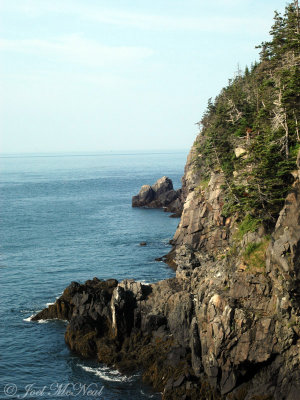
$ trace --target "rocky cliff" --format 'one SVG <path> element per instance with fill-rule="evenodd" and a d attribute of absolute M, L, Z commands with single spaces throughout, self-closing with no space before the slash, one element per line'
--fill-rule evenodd
<path fill-rule="evenodd" d="M 170 211 L 183 210 L 178 228 L 171 242 L 174 246 L 166 260 L 177 270 L 175 278 L 148 285 L 130 280 L 119 282 L 113 279 L 104 282 L 96 278 L 81 285 L 74 281 L 55 303 L 35 316 L 33 320 L 52 318 L 69 320 L 65 339 L 70 348 L 82 357 L 91 357 L 115 367 L 126 374 L 138 369 L 143 371 L 143 378 L 161 392 L 164 400 L 272 400 L 299 400 L 300 386 L 300 138 L 299 130 L 300 112 L 300 62 L 299 5 L 294 1 L 287 5 L 284 15 L 276 14 L 269 41 L 261 44 L 260 62 L 237 72 L 235 76 L 213 101 L 209 101 L 207 109 L 199 123 L 200 132 L 189 154 L 180 191 L 174 191 L 172 183 L 166 176 L 151 186 L 145 185 L 133 200 L 133 207 L 163 207 Z"/>
<path fill-rule="evenodd" d="M 103 281 L 96 278 L 83 284 L 72 283 L 55 303 L 37 315 L 33 319 L 61 318 L 70 321 L 64 338 L 72 350 L 84 357 L 91 357 L 115 367 L 126 374 L 138 369 L 143 370 L 143 378 L 158 390 L 163 392 L 162 399 L 224 399 L 228 400 L 257 399 L 295 400 L 299 398 L 300 380 L 299 336 L 300 332 L 299 306 L 300 250 L 300 168 L 298 156 L 298 170 L 293 172 L 294 182 L 271 234 L 266 234 L 265 228 L 258 226 L 244 233 L 239 226 L 236 215 L 226 218 L 222 216 L 224 177 L 221 171 L 213 171 L 209 181 L 202 179 L 201 170 L 195 168 L 196 147 L 199 137 L 189 155 L 183 179 L 182 195 L 185 199 L 182 216 L 173 240 L 172 256 L 177 266 L 175 278 L 148 285 L 130 280 L 119 282 L 115 280 Z"/>
<path fill-rule="evenodd" d="M 173 240 L 174 247 L 173 253 L 177 266 L 177 279 L 188 282 L 189 291 L 194 295 L 194 309 L 193 322 L 199 335 L 201 356 L 192 350 L 192 363 L 194 371 L 200 375 L 202 370 L 212 386 L 219 389 L 221 394 L 230 399 L 272 398 L 277 399 L 298 399 L 300 379 L 299 335 L 300 331 L 299 306 L 300 238 L 300 214 L 299 151 L 298 156 L 298 169 L 293 171 L 294 181 L 290 192 L 280 213 L 274 229 L 271 234 L 266 234 L 266 229 L 262 226 L 243 231 L 237 221 L 237 215 L 225 218 L 223 214 L 225 177 L 221 171 L 212 171 L 209 182 L 202 179 L 201 170 L 194 168 L 190 161 L 183 180 L 186 198 L 181 220 Z M 188 160 L 194 159 L 200 154 L 193 148 Z M 196 142 L 202 141 L 199 137 Z"/>

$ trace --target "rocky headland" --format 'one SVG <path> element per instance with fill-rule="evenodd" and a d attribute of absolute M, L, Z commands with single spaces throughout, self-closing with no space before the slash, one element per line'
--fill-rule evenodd
<path fill-rule="evenodd" d="M 82 357 L 92 358 L 117 368 L 122 372 L 129 373 L 137 369 L 142 370 L 144 380 L 163 393 L 162 399 L 225 399 L 229 400 L 256 399 L 297 400 L 300 387 L 299 294 L 300 264 L 300 169 L 298 156 L 298 170 L 294 172 L 295 179 L 291 190 L 285 201 L 272 234 L 267 237 L 263 228 L 245 234 L 241 240 L 237 240 L 238 230 L 235 219 L 222 217 L 223 197 L 222 187 L 224 179 L 222 172 L 213 173 L 208 183 L 203 187 L 201 173 L 193 168 L 194 146 L 189 154 L 184 176 L 182 192 L 185 198 L 182 216 L 173 240 L 172 257 L 177 266 L 176 277 L 150 285 L 130 280 L 119 282 L 115 280 L 102 281 L 96 278 L 83 284 L 73 282 L 56 302 L 35 316 L 33 320 L 57 318 L 69 321 L 64 339 L 71 349 Z M 250 243 L 257 251 L 247 256 L 245 250 Z"/>
<path fill-rule="evenodd" d="M 200 132 L 188 156 L 181 189 L 176 192 L 169 178 L 163 177 L 153 185 L 144 185 L 132 201 L 132 207 L 163 208 L 182 216 L 172 241 L 172 249 L 166 261 L 177 270 L 174 278 L 148 285 L 132 280 L 118 282 L 114 279 L 105 281 L 95 278 L 83 284 L 72 282 L 56 302 L 36 315 L 33 320 L 55 318 L 69 320 L 64 340 L 70 348 L 82 357 L 91 358 L 115 367 L 125 374 L 140 369 L 144 380 L 161 392 L 163 400 L 298 400 L 300 395 L 300 138 L 299 130 L 300 112 L 300 59 L 299 12 L 298 1 L 288 4 L 284 15 L 276 14 L 270 41 L 261 43 L 260 62 L 246 68 L 244 74 L 240 71 L 209 105 L 199 124 Z"/>

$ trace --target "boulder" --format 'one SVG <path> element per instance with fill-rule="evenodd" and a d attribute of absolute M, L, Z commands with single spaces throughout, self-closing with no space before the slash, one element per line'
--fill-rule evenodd
<path fill-rule="evenodd" d="M 238 158 L 242 156 L 246 153 L 246 150 L 244 148 L 238 147 L 234 149 L 235 155 Z"/>
<path fill-rule="evenodd" d="M 154 191 L 150 185 L 143 185 L 140 190 L 138 195 L 137 196 L 133 196 L 132 201 L 132 205 L 133 207 L 137 207 L 144 206 L 150 203 L 151 203 L 155 196 L 155 192 Z"/>
<path fill-rule="evenodd" d="M 174 213 L 176 216 L 180 216 L 182 211 L 181 190 L 174 190 L 172 180 L 165 176 L 156 181 L 155 185 L 143 185 L 140 190 L 138 195 L 132 197 L 132 207 L 159 208 L 163 208 L 167 211 Z"/>

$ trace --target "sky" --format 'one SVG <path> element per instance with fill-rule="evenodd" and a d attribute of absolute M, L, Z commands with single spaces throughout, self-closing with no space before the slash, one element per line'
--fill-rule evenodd
<path fill-rule="evenodd" d="M 197 133 L 197 123 L 204 112 L 209 98 L 214 98 L 238 69 L 250 64 L 259 58 L 259 51 L 255 46 L 268 39 L 275 9 L 283 13 L 286 2 L 276 0 L 57 0 L 0 0 L 0 153 L 157 150 L 186 150 L 192 145 Z"/>

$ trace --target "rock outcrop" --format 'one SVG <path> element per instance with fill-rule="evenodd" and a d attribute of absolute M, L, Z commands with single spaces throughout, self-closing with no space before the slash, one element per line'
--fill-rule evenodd
<path fill-rule="evenodd" d="M 279 216 L 273 232 L 269 235 L 260 227 L 239 237 L 235 217 L 227 218 L 222 217 L 224 178 L 221 171 L 213 170 L 209 182 L 202 179 L 201 172 L 192 168 L 196 153 L 194 147 L 188 158 L 181 195 L 185 201 L 180 223 L 173 239 L 171 257 L 177 268 L 175 278 L 148 285 L 131 280 L 120 282 L 115 280 L 103 281 L 96 278 L 83 284 L 72 283 L 55 303 L 35 316 L 33 320 L 52 318 L 68 319 L 69 323 L 65 336 L 66 343 L 80 356 L 96 358 L 101 362 L 113 365 L 126 374 L 138 369 L 142 370 L 144 379 L 162 393 L 163 400 L 189 399 L 196 400 L 206 399 L 247 400 L 269 399 L 280 400 L 295 400 L 299 398 L 300 382 L 300 294 L 299 290 L 300 268 L 300 164 L 294 175 L 294 184 Z M 150 186 L 139 194 L 139 201 L 152 198 L 148 204 L 156 204 Z M 171 187 L 164 178 L 164 187 Z"/>
<path fill-rule="evenodd" d="M 180 216 L 182 211 L 181 190 L 174 190 L 172 180 L 165 176 L 157 180 L 157 181 L 153 186 L 147 185 L 142 186 L 138 195 L 132 197 L 132 207 L 159 208 L 164 208 L 165 211 L 174 213 L 178 216 Z"/>
<path fill-rule="evenodd" d="M 150 383 L 158 390 L 165 391 L 165 398 L 173 399 L 174 390 L 179 392 L 181 397 L 187 386 L 189 392 L 196 400 L 198 391 L 202 391 L 204 398 L 212 392 L 208 382 L 202 387 L 194 380 L 191 366 L 188 361 L 190 336 L 189 332 L 191 320 L 193 313 L 193 300 L 191 295 L 185 291 L 177 279 L 170 279 L 148 286 L 130 279 L 119 283 L 115 280 L 102 281 L 96 278 L 81 285 L 73 281 L 55 303 L 35 316 L 33 320 L 54 318 L 65 319 L 69 321 L 65 337 L 66 342 L 73 351 L 85 358 L 97 358 L 99 362 L 114 366 L 124 373 L 130 373 L 138 368 L 143 370 L 143 377 L 146 382 Z M 61 312 L 63 303 L 65 312 Z"/>

